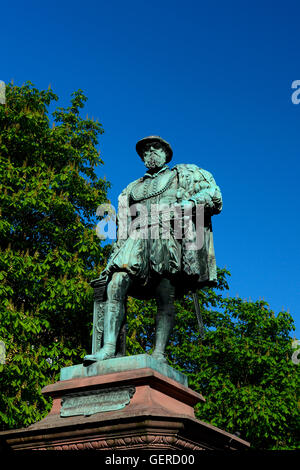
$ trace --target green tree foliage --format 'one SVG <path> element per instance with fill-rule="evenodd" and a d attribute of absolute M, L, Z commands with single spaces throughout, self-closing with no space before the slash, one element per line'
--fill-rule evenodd
<path fill-rule="evenodd" d="M 5 428 L 25 426 L 42 418 L 49 410 L 51 405 L 40 393 L 42 387 L 57 380 L 60 368 L 81 362 L 86 352 L 90 352 L 92 297 L 89 281 L 97 277 L 108 255 L 109 246 L 102 250 L 94 231 L 96 207 L 106 201 L 108 182 L 95 176 L 95 167 L 103 163 L 97 150 L 98 137 L 103 131 L 100 123 L 79 117 L 86 98 L 80 90 L 72 94 L 71 107 L 54 111 L 52 117 L 54 125 L 50 127 L 49 108 L 58 98 L 51 90 L 39 91 L 28 83 L 21 87 L 7 86 L 7 104 L 0 106 L 0 338 L 6 345 L 6 364 L 0 364 L 0 424 Z M 292 316 L 282 310 L 276 317 L 265 301 L 252 302 L 226 296 L 228 270 L 218 270 L 218 288 L 199 291 L 200 306 L 206 329 L 205 338 L 200 339 L 193 303 L 189 295 L 176 303 L 176 325 L 167 350 L 170 364 L 188 375 L 190 386 L 204 395 L 207 401 L 196 408 L 197 417 L 230 432 L 238 433 L 255 447 L 266 448 L 296 448 L 298 443 L 296 437 L 299 426 L 299 410 L 297 404 L 299 381 L 297 365 L 292 362 L 292 339 L 290 335 L 294 329 Z M 127 354 L 135 354 L 150 351 L 154 340 L 156 306 L 154 301 L 145 302 L 128 298 L 128 321 Z"/>
<path fill-rule="evenodd" d="M 189 376 L 189 383 L 191 388 L 204 395 L 206 403 L 197 405 L 196 414 L 199 419 L 236 434 L 249 441 L 253 447 L 269 449 L 290 449 L 298 447 L 297 434 L 299 427 L 299 411 L 297 400 L 299 385 L 298 365 L 294 364 L 291 359 L 293 351 L 290 333 L 295 329 L 291 315 L 283 311 L 276 316 L 265 301 L 252 302 L 224 296 L 224 291 L 228 290 L 227 277 L 230 273 L 225 270 L 218 270 L 218 289 L 204 289 L 198 292 L 201 311 L 206 330 L 204 340 L 200 339 L 194 307 L 192 299 L 187 296 L 181 301 L 176 301 L 176 325 L 167 350 L 170 364 Z M 155 323 L 155 305 L 153 301 L 146 302 L 128 298 L 128 354 L 150 351 L 153 346 Z"/>
<path fill-rule="evenodd" d="M 25 426 L 40 419 L 49 409 L 50 404 L 42 397 L 40 391 L 43 386 L 58 379 L 60 367 L 80 362 L 90 347 L 92 296 L 89 281 L 99 275 L 107 250 L 101 248 L 94 229 L 97 205 L 107 201 L 106 195 L 109 184 L 103 179 L 97 179 L 95 172 L 96 166 L 103 164 L 97 149 L 98 137 L 103 131 L 101 124 L 91 119 L 79 117 L 86 98 L 81 90 L 73 92 L 70 106 L 65 109 L 57 108 L 51 115 L 49 109 L 58 98 L 51 90 L 39 91 L 29 82 L 20 88 L 11 84 L 6 87 L 6 105 L 0 105 L 0 282 L 0 339 L 6 344 L 6 363 L 0 366 L 0 424 L 5 428 Z M 53 122 L 51 126 L 49 114 Z"/>

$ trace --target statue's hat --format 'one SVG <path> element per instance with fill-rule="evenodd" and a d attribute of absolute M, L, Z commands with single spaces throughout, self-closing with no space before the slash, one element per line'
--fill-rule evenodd
<path fill-rule="evenodd" d="M 145 144 L 151 143 L 158 142 L 163 146 L 165 151 L 166 151 L 166 163 L 167 163 L 172 159 L 173 153 L 172 149 L 169 143 L 163 139 L 159 136 L 148 136 L 138 141 L 136 145 L 136 150 L 139 156 L 143 159 L 143 150 L 145 146 Z"/>

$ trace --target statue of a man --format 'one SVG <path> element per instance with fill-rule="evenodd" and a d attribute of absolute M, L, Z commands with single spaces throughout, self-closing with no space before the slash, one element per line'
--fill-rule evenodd
<path fill-rule="evenodd" d="M 170 169 L 167 164 L 171 161 L 173 153 L 170 144 L 158 136 L 150 136 L 137 141 L 136 150 L 148 169 L 143 177 L 129 184 L 119 196 L 118 219 L 118 238 L 106 268 L 100 275 L 107 279 L 107 297 L 104 316 L 104 339 L 103 346 L 96 354 L 85 356 L 85 361 L 98 361 L 114 357 L 116 352 L 116 343 L 124 317 L 126 296 L 131 295 L 137 298 L 155 298 L 157 303 L 155 346 L 152 356 L 161 361 L 165 361 L 165 350 L 174 322 L 174 299 L 190 291 L 194 292 L 201 287 L 216 285 L 217 275 L 212 235 L 211 216 L 220 212 L 222 208 L 222 199 L 220 190 L 211 174 L 193 164 L 180 164 Z M 136 221 L 136 211 L 127 210 L 134 205 L 145 208 L 144 213 L 151 215 L 153 207 L 175 207 L 182 215 L 189 208 L 190 220 L 194 229 L 194 239 L 186 236 L 179 236 L 174 217 L 169 217 L 169 233 L 163 235 L 163 229 L 166 224 L 162 213 L 158 216 L 155 212 L 156 229 L 152 219 L 151 231 L 140 237 L 124 236 L 120 231 L 120 215 L 125 213 L 129 224 Z M 199 245 L 192 244 L 199 230 L 195 223 L 195 211 L 200 205 L 203 209 L 203 242 Z"/>

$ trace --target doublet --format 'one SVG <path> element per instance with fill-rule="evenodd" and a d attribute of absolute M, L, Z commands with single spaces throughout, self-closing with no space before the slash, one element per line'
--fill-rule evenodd
<path fill-rule="evenodd" d="M 152 281 L 159 276 L 172 278 L 178 287 L 178 295 L 208 285 L 216 285 L 217 275 L 212 234 L 211 216 L 220 212 L 222 208 L 222 199 L 220 190 L 211 174 L 195 165 L 187 164 L 181 164 L 171 168 L 165 166 L 155 174 L 146 173 L 143 177 L 131 183 L 124 189 L 119 197 L 119 211 L 124 208 L 124 203 L 128 208 L 133 204 L 143 204 L 149 212 L 151 205 L 156 204 L 174 205 L 185 199 L 204 206 L 205 216 L 203 245 L 198 249 L 189 249 L 186 239 L 177 239 L 172 228 L 171 229 L 169 238 L 158 237 L 154 239 L 150 236 L 134 239 L 129 236 L 125 239 L 119 237 L 113 248 L 113 251 L 106 268 L 106 272 L 110 277 L 114 272 L 126 270 L 135 281 L 135 285 L 147 291 L 147 287 L 151 289 Z M 128 218 L 129 224 L 134 218 L 131 214 Z M 145 299 L 145 291 L 142 295 Z"/>
<path fill-rule="evenodd" d="M 168 189 L 175 184 L 174 180 L 176 173 L 172 171 L 167 167 L 163 167 L 159 172 L 153 175 L 147 174 L 133 185 L 130 192 L 130 199 L 135 202 L 145 201 L 146 199 L 157 197 L 163 194 Z"/>

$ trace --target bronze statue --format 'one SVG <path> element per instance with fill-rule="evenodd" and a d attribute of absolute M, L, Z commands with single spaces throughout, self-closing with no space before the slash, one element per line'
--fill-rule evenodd
<path fill-rule="evenodd" d="M 161 361 L 165 361 L 165 350 L 174 322 L 174 299 L 188 292 L 194 292 L 204 286 L 216 286 L 217 275 L 212 233 L 211 216 L 220 212 L 222 208 L 222 199 L 220 190 L 211 174 L 193 164 L 180 164 L 170 169 L 167 164 L 171 161 L 173 153 L 170 144 L 158 136 L 149 136 L 137 142 L 136 149 L 148 169 L 143 177 L 129 184 L 119 196 L 117 241 L 114 245 L 112 254 L 105 269 L 101 274 L 100 279 L 105 280 L 106 292 L 103 332 L 103 345 L 99 350 L 85 357 L 85 362 L 102 360 L 115 357 L 117 340 L 125 313 L 126 295 L 144 299 L 155 297 L 157 305 L 155 347 L 152 356 Z M 140 231 L 134 231 L 134 237 L 119 228 L 124 222 L 124 217 L 129 225 L 137 226 L 136 222 L 143 220 L 144 224 L 140 224 Z M 202 215 L 202 243 L 197 245 L 199 230 L 195 221 L 196 211 L 200 206 L 203 210 Z M 189 232 L 182 235 L 176 223 L 180 219 L 190 224 Z M 173 215 L 164 217 L 164 207 L 173 209 Z M 143 219 L 137 217 L 137 210 L 131 211 L 132 206 L 145 213 Z M 159 206 L 158 212 L 152 210 Z M 151 220 L 148 216 L 155 213 Z"/>

